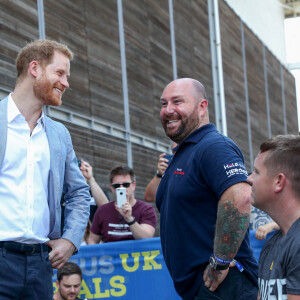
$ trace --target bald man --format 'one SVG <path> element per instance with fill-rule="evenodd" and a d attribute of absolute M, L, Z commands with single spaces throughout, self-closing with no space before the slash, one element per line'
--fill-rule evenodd
<path fill-rule="evenodd" d="M 198 81 L 190 78 L 182 78 L 169 83 L 164 90 L 160 98 L 161 106 L 160 117 L 162 125 L 168 137 L 179 145 L 174 156 L 162 178 L 157 192 L 156 203 L 160 213 L 160 226 L 161 240 L 164 257 L 178 293 L 183 299 L 236 299 L 257 299 L 258 290 L 257 283 L 257 271 L 258 267 L 249 244 L 249 233 L 248 226 L 250 217 L 251 195 L 250 186 L 247 182 L 247 171 L 245 167 L 243 154 L 233 141 L 219 133 L 214 125 L 209 122 L 208 105 L 204 86 Z"/>

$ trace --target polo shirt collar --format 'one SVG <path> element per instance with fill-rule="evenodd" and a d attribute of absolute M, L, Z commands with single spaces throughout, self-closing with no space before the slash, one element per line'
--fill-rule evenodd
<path fill-rule="evenodd" d="M 217 130 L 214 124 L 210 123 L 205 125 L 200 127 L 200 128 L 196 130 L 187 137 L 181 144 L 188 143 L 195 143 L 195 144 L 199 142 L 203 137 L 209 133 Z"/>

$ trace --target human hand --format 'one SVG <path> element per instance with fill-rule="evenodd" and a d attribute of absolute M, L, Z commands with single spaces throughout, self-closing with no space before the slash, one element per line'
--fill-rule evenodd
<path fill-rule="evenodd" d="M 263 225 L 256 230 L 255 234 L 255 238 L 258 240 L 264 240 L 266 237 L 268 233 L 272 232 L 275 226 L 273 225 L 277 223 L 272 222 L 270 223 Z"/>
<path fill-rule="evenodd" d="M 66 239 L 60 238 L 62 239 L 51 240 L 47 242 L 47 245 L 51 248 L 52 248 L 51 252 L 49 254 L 49 260 L 51 261 L 52 267 L 58 269 L 64 265 L 69 259 L 75 250 L 76 249 L 73 243 Z"/>
<path fill-rule="evenodd" d="M 229 269 L 229 268 L 225 270 L 214 270 L 209 264 L 204 271 L 203 279 L 205 286 L 213 293 L 226 277 L 228 273 Z"/>
<path fill-rule="evenodd" d="M 132 219 L 132 207 L 128 201 L 127 201 L 125 202 L 124 202 L 121 208 L 118 207 L 116 201 L 115 204 L 115 208 L 125 220 L 126 222 L 130 222 Z"/>
<path fill-rule="evenodd" d="M 87 162 L 83 160 L 81 160 L 81 164 L 80 169 L 83 175 L 87 181 L 88 182 L 92 177 L 93 179 L 93 171 L 91 165 Z"/>
<path fill-rule="evenodd" d="M 160 175 L 163 175 L 165 171 L 168 166 L 168 159 L 164 158 L 164 157 L 166 154 L 167 153 L 163 153 L 159 155 L 158 166 L 157 164 L 157 169 Z"/>

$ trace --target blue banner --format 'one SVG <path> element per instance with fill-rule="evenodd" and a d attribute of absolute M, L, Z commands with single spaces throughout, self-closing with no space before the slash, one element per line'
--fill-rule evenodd
<path fill-rule="evenodd" d="M 82 287 L 79 296 L 83 299 L 101 299 L 106 298 L 113 299 L 117 298 L 135 300 L 171 300 L 181 299 L 177 294 L 174 288 L 173 283 L 163 259 L 160 242 L 160 238 L 147 239 L 82 246 L 78 254 L 71 257 L 70 261 L 76 263 L 81 267 L 83 275 Z M 53 282 L 54 292 L 56 292 L 56 270 L 54 271 Z"/>

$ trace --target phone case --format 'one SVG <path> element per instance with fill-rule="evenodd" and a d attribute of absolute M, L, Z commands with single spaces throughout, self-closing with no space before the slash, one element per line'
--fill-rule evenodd
<path fill-rule="evenodd" d="M 117 205 L 120 209 L 122 207 L 123 203 L 127 201 L 126 194 L 126 188 L 117 188 L 116 191 L 117 201 Z"/>
<path fill-rule="evenodd" d="M 169 162 L 169 164 L 172 159 L 174 155 L 168 155 L 168 154 L 163 157 L 167 159 L 168 159 Z"/>

